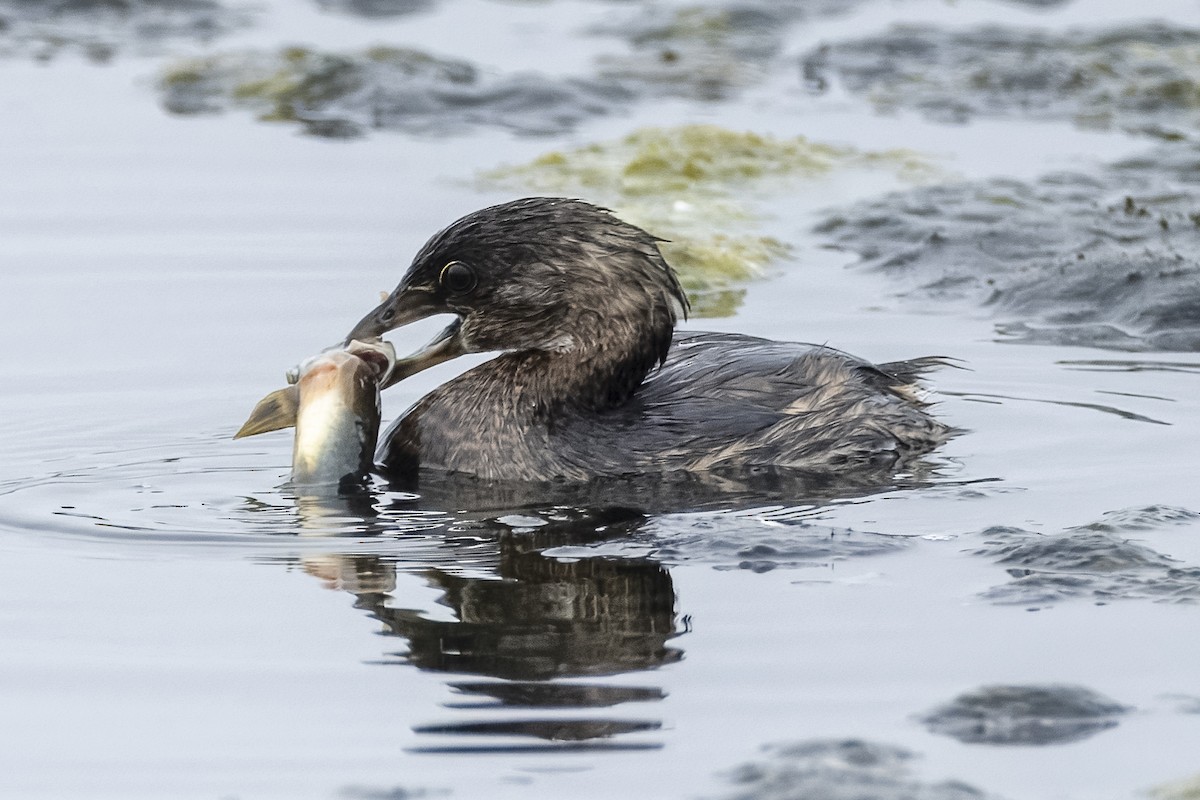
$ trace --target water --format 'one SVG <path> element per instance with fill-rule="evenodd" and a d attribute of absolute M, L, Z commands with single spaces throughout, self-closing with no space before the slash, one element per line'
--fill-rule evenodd
<path fill-rule="evenodd" d="M 13 55 L 0 63 L 0 333 L 0 564 L 0 795 L 18 797 L 310 798 L 443 796 L 824 797 L 864 784 L 878 797 L 975 797 L 953 780 L 1004 798 L 1129 798 L 1200 773 L 1196 626 L 1200 520 L 1194 473 L 1200 356 L 1023 343 L 998 333 L 990 307 L 915 302 L 812 232 L 824 213 L 909 187 L 892 171 L 851 167 L 754 194 L 776 212 L 763 225 L 795 246 L 792 261 L 750 285 L 736 317 L 689 322 L 692 327 L 826 343 L 880 361 L 934 353 L 958 357 L 970 368 L 938 374 L 939 414 L 968 432 L 939 451 L 943 474 L 933 484 L 849 497 L 694 498 L 690 508 L 512 507 L 459 498 L 438 504 L 383 490 L 356 501 L 314 503 L 288 492 L 289 436 L 229 439 L 259 397 L 280 385 L 285 368 L 338 339 L 396 280 L 425 237 L 461 214 L 512 194 L 476 183 L 475 173 L 561 147 L 614 138 L 639 125 L 701 121 L 875 149 L 907 146 L 928 154 L 943 175 L 1031 180 L 1056 169 L 1096 170 L 1154 145 L 1133 135 L 1011 115 L 947 127 L 906 112 L 887 117 L 842 91 L 804 93 L 794 58 L 824 39 L 874 34 L 905 14 L 952 27 L 987 21 L 1053 28 L 1156 17 L 1187 25 L 1196 4 L 1069 4 L 1050 10 L 984 3 L 870 4 L 792 27 L 758 79 L 716 104 L 681 97 L 638 101 L 547 139 L 482 129 L 429 137 L 380 132 L 351 141 L 312 138 L 241 112 L 192 119 L 164 115 L 153 84 L 166 59 L 209 51 L 187 38 L 118 49 L 103 66 L 67 51 L 46 65 Z M 626 3 L 505 4 L 480 0 L 372 22 L 294 4 L 270 5 L 212 48 L 265 47 L 303 40 L 326 48 L 415 43 L 501 71 L 587 75 L 598 56 L 622 53 L 620 40 L 586 32 L 622 21 Z M 446 365 L 388 391 L 388 419 L 466 364 Z M 976 736 L 930 722 L 942 709 L 986 706 L 998 707 Z M 395 334 L 400 350 L 425 342 L 438 325 Z"/>

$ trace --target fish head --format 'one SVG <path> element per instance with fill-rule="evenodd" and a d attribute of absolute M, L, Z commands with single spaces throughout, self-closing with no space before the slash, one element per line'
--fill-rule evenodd
<path fill-rule="evenodd" d="M 235 438 L 295 426 L 292 483 L 299 486 L 338 485 L 363 479 L 371 470 L 380 422 L 380 390 L 398 364 L 391 343 L 375 341 L 355 341 L 324 351 L 304 362 L 288 376 L 295 379 L 291 385 L 271 393 L 261 400 Z"/>

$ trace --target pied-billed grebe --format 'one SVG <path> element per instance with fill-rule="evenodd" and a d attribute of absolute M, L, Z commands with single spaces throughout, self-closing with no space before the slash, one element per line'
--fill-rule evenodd
<path fill-rule="evenodd" d="M 461 472 L 496 480 L 573 480 L 642 473 L 767 467 L 828 474 L 857 470 L 895 469 L 946 440 L 953 431 L 927 413 L 915 382 L 942 359 L 930 358 L 876 365 L 823 346 L 771 341 L 742 335 L 675 331 L 676 322 L 686 315 L 687 299 L 674 273 L 658 251 L 657 238 L 595 206 L 578 200 L 535 196 L 470 213 L 434 236 L 419 252 L 397 288 L 350 332 L 347 340 L 368 339 L 427 316 L 451 312 L 459 317 L 437 341 L 442 361 L 458 352 L 502 354 L 437 388 L 414 405 L 386 431 L 376 459 L 383 473 L 410 478 L 421 469 Z"/>

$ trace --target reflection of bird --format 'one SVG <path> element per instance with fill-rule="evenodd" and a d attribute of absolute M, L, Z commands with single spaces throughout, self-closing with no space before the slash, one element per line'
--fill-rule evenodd
<path fill-rule="evenodd" d="M 504 522 L 477 523 L 465 539 L 434 537 L 449 555 L 458 554 L 453 570 L 432 565 L 420 573 L 440 594 L 435 603 L 451 616 L 397 607 L 395 556 L 321 554 L 302 557 L 302 568 L 329 586 L 354 593 L 357 606 L 384 624 L 383 634 L 406 640 L 397 662 L 456 676 L 448 685 L 464 698 L 446 707 L 492 710 L 492 719 L 467 718 L 414 727 L 415 733 L 470 737 L 414 747 L 421 752 L 654 749 L 662 744 L 636 735 L 662 728 L 661 720 L 596 714 L 590 710 L 663 700 L 666 692 L 635 677 L 611 684 L 602 676 L 638 673 L 678 662 L 684 654 L 672 642 L 681 632 L 676 625 L 676 598 L 670 573 L 662 564 L 643 558 L 552 558 L 544 550 L 625 538 L 646 520 L 642 515 L 624 509 L 574 510 L 556 507 L 552 512 L 523 518 L 533 528 L 515 528 Z M 493 740 L 502 734 L 517 741 L 478 744 L 478 736 Z M 406 571 L 422 561 L 402 557 Z"/>
<path fill-rule="evenodd" d="M 359 595 L 359 606 L 368 609 L 387 626 L 387 633 L 408 638 L 407 662 L 428 670 L 485 675 L 510 680 L 545 680 L 556 677 L 598 676 L 650 669 L 680 660 L 682 652 L 666 644 L 678 634 L 674 625 L 674 593 L 670 575 L 662 565 L 645 560 L 585 558 L 565 563 L 536 552 L 517 555 L 502 554 L 501 580 L 456 575 L 440 570 L 429 570 L 424 577 L 444 593 L 438 603 L 451 609 L 457 620 L 429 619 L 417 612 L 371 602 L 368 595 Z"/>
<path fill-rule="evenodd" d="M 824 474 L 864 470 L 889 471 L 946 440 L 951 430 L 926 413 L 916 382 L 941 359 L 925 358 L 876 366 L 827 347 L 776 342 L 734 334 L 674 332 L 675 322 L 686 314 L 687 301 L 674 272 L 660 255 L 655 237 L 586 202 L 555 198 L 528 198 L 484 209 L 464 217 L 433 237 L 421 250 L 396 290 L 358 324 L 349 338 L 368 339 L 426 316 L 449 312 L 459 317 L 438 340 L 435 362 L 463 352 L 502 352 L 499 356 L 432 391 L 387 431 L 379 454 L 383 471 L 406 476 L 421 468 L 466 472 L 492 479 L 537 480 L 656 472 L 777 467 Z"/>
<path fill-rule="evenodd" d="M 437 604 L 450 610 L 454 619 L 429 619 L 422 612 L 394 607 L 387 594 L 395 588 L 394 567 L 373 556 L 332 556 L 304 558 L 304 570 L 356 594 L 358 607 L 366 609 L 387 626 L 387 632 L 410 640 L 405 660 L 424 669 L 489 676 L 509 680 L 543 681 L 556 677 L 595 676 L 650 669 L 680 660 L 682 653 L 667 643 L 679 634 L 675 624 L 675 594 L 670 574 L 662 564 L 641 558 L 577 558 L 563 561 L 545 554 L 548 549 L 583 545 L 611 539 L 623 540 L 644 522 L 642 515 L 620 509 L 589 511 L 555 508 L 552 514 L 528 518 L 538 525 L 517 533 L 505 523 L 477 524 L 470 539 L 448 547 L 464 556 L 454 570 L 435 566 L 421 571 L 428 583 L 442 592 Z M 494 565 L 478 570 L 483 552 L 494 554 Z M 576 696 L 580 704 L 595 704 L 597 697 Z M 473 565 L 468 574 L 458 574 L 464 561 Z"/>

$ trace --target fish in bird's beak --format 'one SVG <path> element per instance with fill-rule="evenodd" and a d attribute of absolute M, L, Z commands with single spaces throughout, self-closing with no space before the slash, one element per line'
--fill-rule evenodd
<path fill-rule="evenodd" d="M 294 426 L 298 415 L 299 403 L 299 390 L 298 385 L 292 384 L 284 388 L 272 392 L 258 402 L 247 420 L 232 438 L 238 439 L 287 428 Z"/>
<path fill-rule="evenodd" d="M 353 340 L 308 359 L 289 375 L 290 386 L 271 393 L 261 400 L 234 438 L 240 438 L 295 426 L 296 432 L 293 450 L 293 483 L 299 485 L 338 484 L 361 481 L 371 471 L 380 421 L 379 391 L 414 374 L 462 354 L 457 320 L 417 353 L 405 359 L 396 359 L 391 343 L 376 339 L 369 341 Z"/>
<path fill-rule="evenodd" d="M 403 283 L 394 291 L 385 297 L 377 307 L 360 320 L 346 338 L 346 343 L 377 339 L 384 333 L 430 316 L 447 313 L 451 311 L 435 294 L 432 289 L 424 286 L 410 286 Z M 386 388 L 415 373 L 467 353 L 461 334 L 461 319 L 456 319 L 424 347 L 398 363 L 390 378 L 381 387 Z"/>
<path fill-rule="evenodd" d="M 397 363 L 391 343 L 376 340 L 369 342 L 353 341 L 344 346 L 329 349 L 305 361 L 288 377 L 292 385 L 270 394 L 258 404 L 235 438 L 294 426 L 296 430 L 292 463 L 292 483 L 299 486 L 328 485 L 338 487 L 361 482 L 371 470 L 380 421 L 380 386 L 389 379 Z"/>

